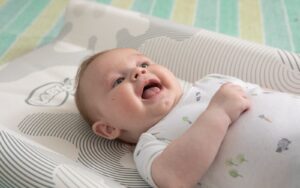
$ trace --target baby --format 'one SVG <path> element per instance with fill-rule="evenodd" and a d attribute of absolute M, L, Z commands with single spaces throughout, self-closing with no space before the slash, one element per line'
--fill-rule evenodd
<path fill-rule="evenodd" d="M 211 75 L 197 82 L 187 91 L 183 92 L 177 79 L 169 70 L 162 66 L 157 64 L 136 50 L 130 49 L 113 49 L 96 54 L 82 63 L 77 75 L 77 89 L 75 95 L 76 104 L 81 114 L 91 126 L 94 133 L 108 139 L 119 139 L 125 142 L 137 144 L 134 154 L 134 158 L 138 169 L 141 175 L 150 185 L 160 187 L 193 187 L 198 186 L 205 187 L 244 187 L 248 185 L 252 187 L 274 187 L 273 183 L 278 187 L 295 187 L 300 186 L 299 180 L 300 176 L 299 153 L 298 136 L 293 136 L 289 138 L 276 138 L 281 130 L 277 123 L 272 126 L 277 128 L 274 134 L 269 131 L 264 124 L 272 124 L 272 120 L 262 112 L 255 113 L 260 105 L 271 109 L 273 108 L 265 106 L 273 102 L 266 102 L 265 97 L 260 97 L 262 93 L 272 93 L 276 101 L 286 94 L 264 91 L 258 86 L 230 77 L 219 75 Z M 257 156 L 247 151 L 256 149 L 262 157 L 271 157 L 266 151 L 273 143 L 275 139 L 277 146 L 275 152 L 281 153 L 288 149 L 291 139 L 298 150 L 282 158 L 275 156 L 268 164 L 261 160 L 257 162 Z M 288 114 L 293 121 L 300 120 L 296 112 L 300 111 L 300 100 L 288 98 L 285 103 L 294 104 L 295 108 L 286 110 L 294 110 L 295 112 L 276 114 L 279 118 Z M 294 169 L 283 168 L 285 174 L 278 177 L 272 172 L 260 172 L 266 169 L 275 171 L 284 167 L 290 167 L 290 163 L 280 166 L 276 163 L 294 159 L 295 164 Z M 253 130 L 263 129 L 265 136 L 259 137 L 261 142 L 267 142 L 258 148 L 252 138 L 261 133 L 253 132 Z M 252 165 L 258 164 L 257 172 L 245 170 L 245 163 Z M 282 137 L 295 131 L 295 123 L 288 123 L 291 130 L 283 132 Z M 293 177 L 287 183 L 286 174 Z M 252 181 L 255 176 L 259 177 L 261 181 Z M 271 139 L 260 139 L 266 136 Z M 238 146 L 232 148 L 233 143 Z M 250 132 L 244 131 L 246 127 Z M 285 123 L 284 119 L 279 123 Z M 258 123 L 259 119 L 263 123 Z M 265 164 L 271 166 L 261 166 Z M 229 176 L 224 178 L 224 174 Z M 236 144 L 237 139 L 240 143 Z M 263 182 L 261 178 L 265 178 Z"/>

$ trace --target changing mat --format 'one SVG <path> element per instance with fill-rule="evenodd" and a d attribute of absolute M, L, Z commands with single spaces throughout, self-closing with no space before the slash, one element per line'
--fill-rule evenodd
<path fill-rule="evenodd" d="M 184 86 L 210 73 L 216 73 L 234 76 L 249 82 L 256 83 L 264 87 L 296 94 L 300 94 L 300 56 L 297 54 L 249 42 L 204 30 L 180 25 L 139 14 L 82 0 L 72 0 L 65 13 L 64 26 L 58 38 L 50 44 L 40 48 L 14 61 L 0 66 L 0 133 L 0 187 L 146 187 L 150 186 L 139 176 L 134 164 L 132 155 L 133 147 L 117 141 L 109 141 L 93 134 L 89 127 L 80 116 L 75 106 L 74 99 L 74 78 L 79 64 L 88 56 L 96 52 L 117 47 L 127 47 L 137 49 L 157 62 L 169 68 L 179 79 L 183 80 Z"/>

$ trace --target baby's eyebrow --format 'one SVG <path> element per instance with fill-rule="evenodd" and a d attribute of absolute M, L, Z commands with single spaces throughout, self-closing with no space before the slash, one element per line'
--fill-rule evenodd
<path fill-rule="evenodd" d="M 144 54 L 140 53 L 136 53 L 135 55 L 140 57 L 144 57 Z"/>
<path fill-rule="evenodd" d="M 136 53 L 138 54 L 135 54 L 138 59 L 144 61 L 145 60 L 147 61 L 152 60 L 148 58 L 148 57 L 141 53 Z"/>

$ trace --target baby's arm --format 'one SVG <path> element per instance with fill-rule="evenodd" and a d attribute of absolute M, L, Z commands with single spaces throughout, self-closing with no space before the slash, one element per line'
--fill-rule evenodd
<path fill-rule="evenodd" d="M 193 187 L 205 173 L 213 161 L 218 151 L 224 137 L 230 124 L 234 121 L 246 110 L 250 107 L 250 103 L 241 87 L 228 83 L 225 84 L 219 89 L 210 102 L 207 108 L 197 119 L 194 123 L 182 136 L 170 143 L 167 147 L 159 156 L 155 158 L 151 168 L 152 170 L 152 176 L 154 181 L 158 187 Z"/>

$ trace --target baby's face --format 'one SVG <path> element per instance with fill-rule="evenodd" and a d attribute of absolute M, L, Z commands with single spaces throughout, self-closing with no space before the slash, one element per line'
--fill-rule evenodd
<path fill-rule="evenodd" d="M 120 129 L 124 132 L 129 133 L 132 138 L 131 142 L 136 142 L 141 133 L 146 131 L 165 116 L 174 106 L 178 101 L 182 93 L 180 86 L 175 77 L 169 70 L 164 67 L 154 63 L 148 58 L 137 51 L 132 49 L 116 49 L 98 57 L 88 66 L 81 80 L 82 90 L 87 98 L 91 111 L 93 117 L 97 120 L 102 118 L 113 127 Z"/>

